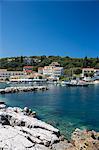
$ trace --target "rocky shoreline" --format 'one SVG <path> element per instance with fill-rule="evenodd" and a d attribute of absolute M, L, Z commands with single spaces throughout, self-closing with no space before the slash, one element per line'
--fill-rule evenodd
<path fill-rule="evenodd" d="M 60 134 L 59 130 L 48 124 L 36 118 L 36 113 L 26 107 L 23 109 L 16 107 L 7 107 L 3 104 L 0 104 L 0 150 L 88 150 L 98 150 L 99 148 L 99 133 L 97 133 L 94 131 L 87 131 L 85 130 L 81 131 L 80 129 L 76 129 L 73 133 L 71 137 L 71 142 L 69 142 L 61 135 Z M 89 147 L 90 149 L 87 148 Z"/>

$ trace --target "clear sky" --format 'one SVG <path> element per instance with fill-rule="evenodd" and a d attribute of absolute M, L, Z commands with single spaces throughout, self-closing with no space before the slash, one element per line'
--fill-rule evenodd
<path fill-rule="evenodd" d="M 0 4 L 0 36 L 0 57 L 27 55 L 27 56 L 34 55 L 56 55 L 76 57 L 85 57 L 86 55 L 89 57 L 95 57 L 99 56 L 99 1 L 43 1 L 26 1 L 20 0 L 22 1 L 12 0 L 13 1 L 7 0 L 3 0 Z"/>

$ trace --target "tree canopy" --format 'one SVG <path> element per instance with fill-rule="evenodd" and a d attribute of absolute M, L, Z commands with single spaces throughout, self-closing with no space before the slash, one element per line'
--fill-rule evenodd
<path fill-rule="evenodd" d="M 23 66 L 27 65 L 31 65 L 34 66 L 34 71 L 37 71 L 38 67 L 41 67 L 48 66 L 50 63 L 58 61 L 56 62 L 60 63 L 60 66 L 64 67 L 64 74 L 69 75 L 73 74 L 72 73 L 71 71 L 73 68 L 73 72 L 76 74 L 80 74 L 81 72 L 82 67 L 90 67 L 99 68 L 99 59 L 98 57 L 94 58 L 88 58 L 87 56 L 84 58 L 73 58 L 66 56 L 63 57 L 59 56 L 48 56 L 42 55 L 44 56 L 29 56 L 31 57 L 23 56 L 18 57 L 2 58 L 0 60 L 0 68 L 2 69 L 13 70 L 17 70 L 21 71 L 23 70 Z"/>

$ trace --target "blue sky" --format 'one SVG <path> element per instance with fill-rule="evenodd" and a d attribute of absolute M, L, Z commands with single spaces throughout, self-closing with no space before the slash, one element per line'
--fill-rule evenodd
<path fill-rule="evenodd" d="M 95 57 L 99 56 L 99 1 L 43 1 L 15 1 L 5 0 L 0 3 L 0 21 L 1 19 L 0 28 L 1 35 L 0 40 L 0 57 L 27 55 L 27 56 L 34 55 L 56 55 L 76 57 L 85 57 L 86 55 L 89 57 Z"/>

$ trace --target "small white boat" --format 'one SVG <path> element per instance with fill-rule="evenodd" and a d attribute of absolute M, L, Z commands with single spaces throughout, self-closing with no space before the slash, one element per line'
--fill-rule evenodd
<path fill-rule="evenodd" d="M 61 86 L 65 86 L 70 82 L 64 81 L 62 81 L 61 84 Z"/>
<path fill-rule="evenodd" d="M 66 86 L 86 86 L 86 88 L 89 84 L 81 80 L 72 80 L 66 84 L 68 85 Z"/>

